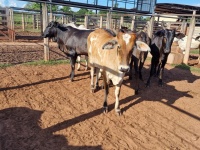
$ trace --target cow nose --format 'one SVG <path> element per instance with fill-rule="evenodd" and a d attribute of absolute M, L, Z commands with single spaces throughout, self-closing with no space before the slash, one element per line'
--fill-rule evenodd
<path fill-rule="evenodd" d="M 129 66 L 120 66 L 119 69 L 119 71 L 124 72 L 128 72 L 130 68 Z"/>

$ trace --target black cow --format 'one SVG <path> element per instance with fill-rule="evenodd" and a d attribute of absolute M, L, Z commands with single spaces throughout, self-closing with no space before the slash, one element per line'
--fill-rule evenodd
<path fill-rule="evenodd" d="M 70 79 L 72 81 L 73 81 L 74 75 L 75 66 L 76 60 L 78 55 L 88 55 L 87 46 L 87 38 L 90 33 L 95 30 L 83 30 L 79 29 L 69 26 L 66 27 L 58 23 L 58 22 L 53 21 L 49 23 L 44 32 L 43 35 L 44 38 L 52 38 L 56 40 L 58 44 L 60 50 L 64 52 L 70 59 L 71 68 Z"/>
<path fill-rule="evenodd" d="M 133 63 L 134 61 L 134 66 L 136 81 L 136 85 L 135 94 L 138 94 L 139 86 L 139 79 L 143 81 L 142 74 L 142 70 L 143 66 L 148 54 L 148 51 L 139 51 L 136 46 L 133 51 L 133 53 L 131 59 L 130 65 L 129 78 L 131 81 L 132 77 L 132 71 Z M 138 32 L 137 33 L 137 39 L 135 40 L 140 41 L 141 41 L 145 43 L 149 46 L 150 46 L 150 39 L 145 29 L 143 30 L 142 30 Z M 150 52 L 150 49 L 149 50 Z"/>
<path fill-rule="evenodd" d="M 155 33 L 150 46 L 151 50 L 152 57 L 151 62 L 150 76 L 149 77 L 146 86 L 149 87 L 150 85 L 150 81 L 152 76 L 155 75 L 159 77 L 159 83 L 158 81 L 159 86 L 162 86 L 163 84 L 163 79 L 164 67 L 167 61 L 168 56 L 171 51 L 171 47 L 174 37 L 181 39 L 183 36 L 183 34 L 181 33 L 176 34 L 175 31 L 175 29 L 163 29 L 161 30 L 160 30 Z"/>

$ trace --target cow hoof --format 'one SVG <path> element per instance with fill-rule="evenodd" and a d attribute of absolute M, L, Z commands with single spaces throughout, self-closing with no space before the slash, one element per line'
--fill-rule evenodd
<path fill-rule="evenodd" d="M 122 113 L 120 109 L 117 109 L 115 110 L 117 115 L 120 116 L 122 115 Z"/>
<path fill-rule="evenodd" d="M 139 94 L 139 90 L 135 90 L 135 95 L 138 95 Z"/>
<path fill-rule="evenodd" d="M 150 84 L 146 84 L 145 87 L 148 88 L 150 87 Z"/>
<path fill-rule="evenodd" d="M 70 79 L 69 82 L 73 82 L 73 79 Z"/>
<path fill-rule="evenodd" d="M 97 89 L 95 90 L 100 90 L 102 88 L 98 85 L 97 84 L 95 88 Z"/>
<path fill-rule="evenodd" d="M 91 89 L 91 93 L 95 93 L 95 89 Z"/>
<path fill-rule="evenodd" d="M 108 107 L 103 107 L 103 113 L 108 113 Z"/>

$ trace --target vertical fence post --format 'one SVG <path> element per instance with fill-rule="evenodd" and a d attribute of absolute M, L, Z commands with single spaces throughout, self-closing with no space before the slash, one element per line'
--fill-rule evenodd
<path fill-rule="evenodd" d="M 99 27 L 102 28 L 103 26 L 103 16 L 100 16 L 100 23 Z"/>
<path fill-rule="evenodd" d="M 192 37 L 194 32 L 195 24 L 195 20 L 196 10 L 194 10 L 193 13 L 193 15 L 190 21 L 189 31 L 188 34 L 186 46 L 185 53 L 183 61 L 183 63 L 187 65 L 188 63 L 190 49 L 192 40 Z"/>
<path fill-rule="evenodd" d="M 38 31 L 39 28 L 39 14 L 37 14 L 36 17 L 36 27 Z"/>
<path fill-rule="evenodd" d="M 24 14 L 22 12 L 22 30 L 25 31 L 25 23 L 24 18 Z"/>
<path fill-rule="evenodd" d="M 45 29 L 48 24 L 48 17 L 47 4 L 45 3 L 42 4 L 43 19 L 43 33 Z M 44 60 L 47 61 L 49 60 L 49 39 L 48 38 L 44 38 Z"/>
<path fill-rule="evenodd" d="M 187 23 L 184 19 L 181 26 L 181 28 L 180 32 L 184 34 L 186 34 L 187 24 Z"/>
<path fill-rule="evenodd" d="M 89 24 L 88 20 L 88 16 L 86 14 L 85 18 L 84 23 L 86 29 L 88 29 L 88 22 Z"/>
<path fill-rule="evenodd" d="M 32 17 L 33 29 L 35 29 L 35 15 L 33 13 Z"/>
<path fill-rule="evenodd" d="M 152 40 L 153 30 L 155 18 L 154 14 L 152 14 L 150 21 L 147 23 L 149 23 L 148 26 L 148 35 Z"/>
<path fill-rule="evenodd" d="M 120 18 L 120 30 L 122 25 L 123 27 L 124 18 L 122 15 Z"/>
<path fill-rule="evenodd" d="M 110 29 L 111 27 L 110 20 L 111 22 L 111 15 L 110 10 L 107 14 L 106 29 Z"/>
<path fill-rule="evenodd" d="M 135 15 L 133 15 L 131 25 L 131 30 L 134 31 L 135 27 L 135 17 L 136 19 Z"/>
<path fill-rule="evenodd" d="M 49 16 L 50 14 L 49 18 L 49 22 L 53 21 L 52 6 L 51 2 L 50 4 L 50 12 Z M 52 2 L 52 0 L 50 0 L 48 1 Z"/>

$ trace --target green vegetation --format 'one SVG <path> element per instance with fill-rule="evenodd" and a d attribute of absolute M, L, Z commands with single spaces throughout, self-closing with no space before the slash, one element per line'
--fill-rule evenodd
<path fill-rule="evenodd" d="M 193 72 L 197 72 L 200 73 L 200 68 L 195 67 L 186 65 L 187 64 L 180 64 L 178 65 L 172 64 L 173 67 L 179 68 L 184 70 L 188 70 Z"/>
<path fill-rule="evenodd" d="M 190 50 L 190 54 L 199 54 L 199 49 L 194 49 L 196 50 Z"/>
<path fill-rule="evenodd" d="M 39 61 L 35 61 L 31 62 L 23 63 L 25 65 L 35 65 L 33 66 L 42 65 L 52 65 L 63 64 L 67 64 L 71 62 L 68 60 L 52 60 L 48 61 L 40 60 Z"/>
<path fill-rule="evenodd" d="M 12 66 L 12 64 L 1 64 L 0 62 L 0 69 L 6 68 Z"/>

